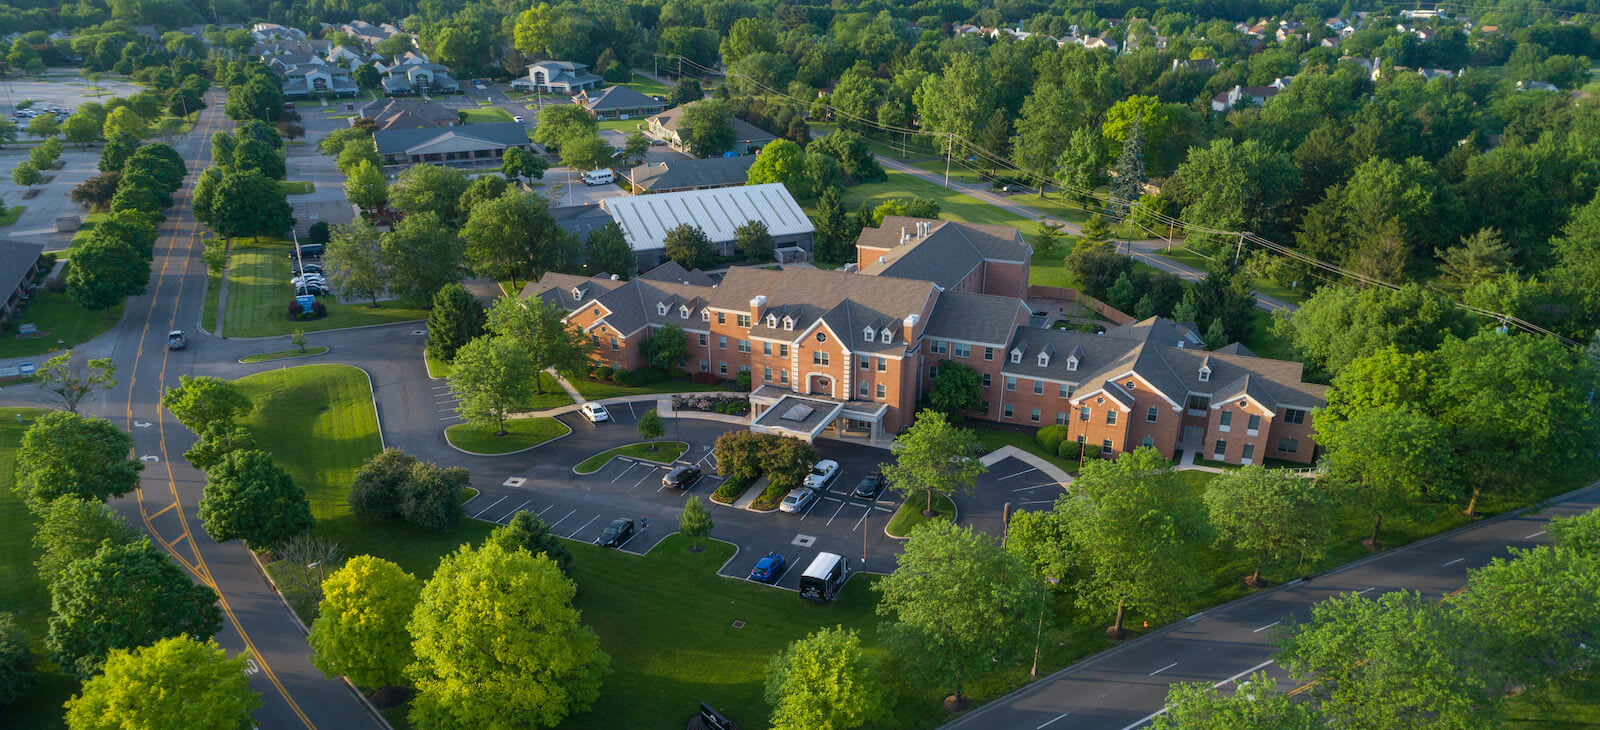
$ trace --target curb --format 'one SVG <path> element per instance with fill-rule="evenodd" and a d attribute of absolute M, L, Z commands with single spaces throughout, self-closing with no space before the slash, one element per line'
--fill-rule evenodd
<path fill-rule="evenodd" d="M 363 325 L 359 325 L 348 327 L 334 328 L 306 331 L 307 335 L 326 333 L 334 333 L 383 327 L 393 327 L 403 325 L 413 325 L 426 322 L 426 319 L 418 319 Z M 281 334 L 263 336 L 239 337 L 219 336 L 220 339 L 243 341 L 265 340 L 288 336 Z"/>
<path fill-rule="evenodd" d="M 666 444 L 674 443 L 683 444 L 685 447 L 684 451 L 676 458 L 668 462 L 661 462 L 646 458 L 632 457 L 625 457 L 621 454 L 614 454 L 608 459 L 593 470 L 589 472 L 578 472 L 576 465 L 572 467 L 572 472 L 577 475 L 581 476 L 585 476 L 593 474 L 603 469 L 610 463 L 618 458 L 628 458 L 636 461 L 640 461 L 652 463 L 663 466 L 669 466 L 675 463 L 680 459 L 689 451 L 689 446 L 687 442 L 681 441 L 656 442 Z M 628 444 L 624 444 L 606 451 L 613 451 L 635 445 L 643 445 L 651 442 L 635 442 Z M 584 463 L 580 460 L 579 464 Z"/>
<path fill-rule="evenodd" d="M 254 551 L 246 547 L 246 551 L 251 555 L 252 560 L 258 571 L 278 598 L 281 604 L 294 621 L 304 637 L 309 634 L 309 630 L 301 619 L 289 605 L 284 595 L 263 565 Z M 394 730 L 392 726 L 369 700 L 359 690 L 348 678 L 340 675 L 339 680 L 351 694 L 355 696 L 367 712 L 385 728 Z"/>
<path fill-rule="evenodd" d="M 893 518 L 892 514 L 885 522 L 883 529 L 883 534 L 888 538 L 904 542 L 909 540 L 909 536 L 897 536 L 888 532 L 888 527 Z M 958 506 L 950 495 L 944 495 L 951 501 L 953 513 L 951 520 L 952 524 L 959 524 L 960 515 Z M 901 502 L 903 507 L 907 502 Z"/>
<path fill-rule="evenodd" d="M 326 355 L 332 352 L 332 346 L 319 346 L 326 348 L 321 352 L 309 352 L 302 354 L 297 354 L 271 360 L 249 363 L 244 362 L 243 358 L 236 361 L 237 364 L 248 365 L 260 365 L 288 360 L 314 357 Z"/>

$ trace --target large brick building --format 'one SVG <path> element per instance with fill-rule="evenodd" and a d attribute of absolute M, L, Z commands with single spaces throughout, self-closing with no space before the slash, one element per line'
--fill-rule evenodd
<path fill-rule="evenodd" d="M 1313 460 L 1310 411 L 1324 404 L 1326 387 L 1302 382 L 1300 363 L 1258 358 L 1238 344 L 1207 352 L 1193 326 L 1155 317 L 1096 334 L 1034 326 L 1026 301 L 1031 250 L 1015 228 L 890 216 L 877 228 L 861 232 L 856 263 L 841 270 L 732 268 L 720 281 L 669 263 L 631 281 L 550 273 L 521 292 L 567 309 L 569 322 L 589 333 L 599 363 L 630 370 L 645 366 L 639 345 L 661 327 L 676 325 L 688 335 L 684 371 L 734 379 L 742 371 L 750 372 L 755 430 L 812 439 L 826 432 L 886 438 L 909 424 L 918 401 L 946 361 L 971 366 L 982 378 L 984 401 L 974 417 L 1023 426 L 1065 425 L 1089 454 L 1113 455 L 1150 445 L 1170 458 L 1179 447 L 1230 463 L 1258 463 L 1268 458 L 1308 463 Z"/>

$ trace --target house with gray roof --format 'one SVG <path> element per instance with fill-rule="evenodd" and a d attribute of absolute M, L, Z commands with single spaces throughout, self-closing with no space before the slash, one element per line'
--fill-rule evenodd
<path fill-rule="evenodd" d="M 396 96 L 418 94 L 433 94 L 456 93 L 460 91 L 459 83 L 450 76 L 449 69 L 443 65 L 430 62 L 424 54 L 413 50 L 396 59 L 393 65 L 384 70 L 381 85 L 386 95 Z"/>
<path fill-rule="evenodd" d="M 601 207 L 601 203 L 587 203 L 569 206 L 552 206 L 549 211 L 559 227 L 576 237 L 581 242 L 586 240 L 591 232 L 613 222 L 611 215 Z"/>
<path fill-rule="evenodd" d="M 31 299 L 33 290 L 33 279 L 39 272 L 40 258 L 44 249 L 44 244 L 4 238 L 0 238 L 0 289 L 8 293 L 4 303 L 0 308 L 0 322 L 8 322 L 19 316 Z"/>
<path fill-rule="evenodd" d="M 367 103 L 358 108 L 358 117 L 350 119 L 353 125 L 357 118 L 372 120 L 376 126 L 375 131 L 434 128 L 455 126 L 461 124 L 459 112 L 433 100 L 385 98 Z"/>
<path fill-rule="evenodd" d="M 969 416 L 1022 428 L 1065 426 L 1069 446 L 1089 458 L 1110 458 L 1146 446 L 1172 459 L 1179 449 L 1230 464 L 1314 463 L 1313 411 L 1326 403 L 1326 386 L 1304 382 L 1301 363 L 1257 357 L 1239 343 L 1208 351 L 1194 325 L 1151 316 L 1098 334 L 1033 326 L 1025 295 L 1029 246 L 1013 228 L 891 217 L 857 241 L 869 262 L 841 270 L 732 268 L 719 280 L 669 264 L 626 283 L 611 278 L 548 274 L 525 287 L 520 296 L 559 304 L 596 347 L 596 365 L 629 369 L 644 368 L 643 343 L 674 325 L 688 339 L 682 370 L 702 378 L 733 380 L 748 373 L 753 430 L 810 440 L 821 437 L 862 439 L 881 445 L 910 422 L 919 401 L 953 362 L 971 369 L 980 377 L 981 400 Z M 1024 292 L 1017 295 L 1011 269 L 1020 267 Z"/>
<path fill-rule="evenodd" d="M 678 133 L 684 111 L 694 105 L 692 103 L 669 109 L 649 118 L 645 134 L 650 137 L 664 142 L 678 151 L 690 154 L 687 147 Z M 737 155 L 755 154 L 767 144 L 775 140 L 775 136 L 737 117 L 732 117 L 731 122 L 734 140 L 730 151 Z"/>
<path fill-rule="evenodd" d="M 523 125 L 513 122 L 502 122 L 456 126 L 443 128 L 421 128 L 378 131 L 373 136 L 377 151 L 384 165 L 439 164 L 457 166 L 469 166 L 485 163 L 497 166 L 508 148 L 519 148 L 532 151 L 533 146 Z"/>
<path fill-rule="evenodd" d="M 527 69 L 527 78 L 512 82 L 512 87 L 540 93 L 557 93 L 572 95 L 582 90 L 598 88 L 603 82 L 602 77 L 589 71 L 588 64 L 556 60 L 547 60 L 530 64 Z"/>
<path fill-rule="evenodd" d="M 597 91 L 584 90 L 573 96 L 573 102 L 584 108 L 599 120 L 623 120 L 637 118 L 641 119 L 665 111 L 666 103 L 624 86 L 611 86 Z"/>
<path fill-rule="evenodd" d="M 743 186 L 748 182 L 749 170 L 755 161 L 756 156 L 745 156 L 671 160 L 646 163 L 633 167 L 625 176 L 635 194 L 661 193 Z"/>

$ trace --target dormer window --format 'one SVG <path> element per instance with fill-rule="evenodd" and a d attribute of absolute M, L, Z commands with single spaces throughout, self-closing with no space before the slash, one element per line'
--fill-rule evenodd
<path fill-rule="evenodd" d="M 1013 349 L 1011 353 L 1011 357 L 1010 359 L 1012 364 L 1020 364 L 1023 352 L 1019 349 Z"/>
<path fill-rule="evenodd" d="M 1198 377 L 1199 382 L 1208 382 L 1211 374 L 1211 369 L 1208 367 L 1203 367 L 1199 370 Z"/>
<path fill-rule="evenodd" d="M 1047 367 L 1049 363 L 1049 353 L 1040 353 L 1037 359 L 1038 365 L 1040 367 Z"/>
<path fill-rule="evenodd" d="M 581 290 L 576 287 L 571 290 L 571 294 L 574 301 L 581 300 Z"/>
<path fill-rule="evenodd" d="M 1076 371 L 1078 367 L 1079 362 L 1076 357 L 1069 356 L 1069 357 L 1066 361 L 1067 371 Z"/>
<path fill-rule="evenodd" d="M 863 334 L 863 338 L 865 342 L 874 342 L 875 338 L 875 330 L 869 326 L 864 329 Z"/>
<path fill-rule="evenodd" d="M 680 306 L 680 318 L 684 319 L 688 319 L 690 314 L 690 308 L 686 305 Z"/>
<path fill-rule="evenodd" d="M 885 326 L 881 333 L 881 341 L 884 343 L 890 343 L 893 338 L 893 331 Z"/>
<path fill-rule="evenodd" d="M 785 316 L 783 320 L 783 328 L 786 330 L 792 331 L 794 326 L 794 321 L 793 317 Z"/>
<path fill-rule="evenodd" d="M 767 327 L 772 328 L 776 328 L 778 323 L 776 316 L 772 314 L 769 314 L 766 319 Z"/>
<path fill-rule="evenodd" d="M 669 308 L 668 305 L 663 302 L 659 302 L 657 310 L 659 316 L 665 316 L 667 313 Z"/>
<path fill-rule="evenodd" d="M 701 309 L 701 318 L 703 322 L 709 322 L 710 318 L 710 313 L 708 309 Z"/>

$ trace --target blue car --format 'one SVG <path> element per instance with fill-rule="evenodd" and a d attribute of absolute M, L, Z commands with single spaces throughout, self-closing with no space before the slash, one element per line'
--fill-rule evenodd
<path fill-rule="evenodd" d="M 783 571 L 786 561 L 782 555 L 775 553 L 770 553 L 759 560 L 748 576 L 749 580 L 767 583 L 775 583 Z"/>

